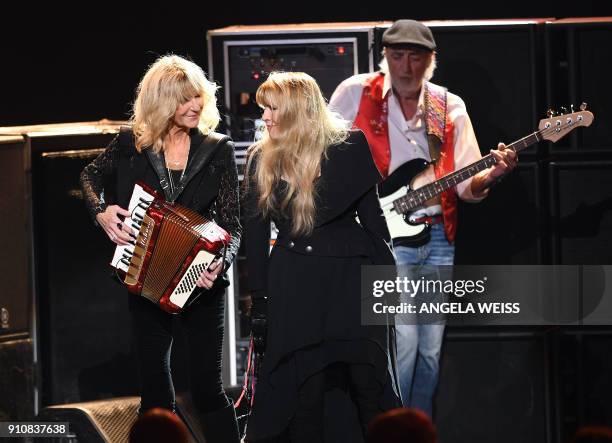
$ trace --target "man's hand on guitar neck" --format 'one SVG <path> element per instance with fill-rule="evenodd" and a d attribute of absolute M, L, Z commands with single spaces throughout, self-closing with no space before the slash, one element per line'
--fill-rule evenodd
<path fill-rule="evenodd" d="M 506 149 L 506 145 L 503 143 L 499 143 L 497 150 L 491 150 L 491 155 L 497 159 L 497 163 L 493 166 L 479 173 L 473 177 L 471 184 L 471 190 L 473 195 L 477 197 L 486 195 L 487 190 L 504 176 L 515 168 L 517 163 L 517 156 L 516 152 L 510 149 Z"/>

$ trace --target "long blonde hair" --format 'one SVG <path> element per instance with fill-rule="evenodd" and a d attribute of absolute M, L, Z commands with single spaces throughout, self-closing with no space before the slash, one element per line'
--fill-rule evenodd
<path fill-rule="evenodd" d="M 216 103 L 216 84 L 207 79 L 202 69 L 194 63 L 179 56 L 173 55 L 167 55 L 159 58 L 153 63 L 143 77 L 137 89 L 137 95 L 133 108 L 133 114 L 131 121 L 138 151 L 151 146 L 154 152 L 160 152 L 163 147 L 163 139 L 170 129 L 177 107 L 199 94 L 203 99 L 203 108 L 199 119 L 198 127 L 204 134 L 208 134 L 218 126 L 220 118 Z"/>
<path fill-rule="evenodd" d="M 250 148 L 247 169 L 255 179 L 259 193 L 258 207 L 265 215 L 277 211 L 292 218 L 292 235 L 308 235 L 314 230 L 316 192 L 315 181 L 321 173 L 321 161 L 329 146 L 345 141 L 348 136 L 349 123 L 328 109 L 317 82 L 305 72 L 273 72 L 257 90 L 256 101 L 262 107 L 270 107 L 278 110 L 277 126 L 279 135 L 272 139 L 267 130 L 262 139 Z M 274 190 L 281 180 L 287 182 L 287 191 L 281 202 L 275 201 Z M 256 170 L 251 172 L 250 167 L 251 161 L 256 155 L 258 159 Z"/>

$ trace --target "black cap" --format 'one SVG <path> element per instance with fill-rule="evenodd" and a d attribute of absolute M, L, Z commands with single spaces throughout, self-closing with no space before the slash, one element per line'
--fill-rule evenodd
<path fill-rule="evenodd" d="M 389 47 L 410 45 L 414 45 L 422 47 L 430 51 L 436 51 L 436 44 L 431 30 L 423 24 L 414 20 L 403 19 L 394 22 L 392 26 L 383 33 L 382 41 L 383 47 Z"/>

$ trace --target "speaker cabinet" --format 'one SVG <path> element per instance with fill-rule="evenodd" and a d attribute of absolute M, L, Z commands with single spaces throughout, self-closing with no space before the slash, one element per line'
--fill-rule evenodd
<path fill-rule="evenodd" d="M 0 421 L 30 420 L 34 417 L 36 404 L 35 375 L 33 340 L 25 334 L 17 334 L 13 336 L 5 335 L 0 337 Z"/>
<path fill-rule="evenodd" d="M 612 382 L 609 375 L 612 370 L 612 357 L 609 350 L 612 345 L 612 331 L 611 327 L 597 328 L 565 329 L 560 335 L 556 344 L 557 348 L 555 364 L 558 368 L 556 383 L 559 396 L 557 404 L 557 415 L 560 426 L 560 441 L 567 441 L 580 427 L 588 425 L 609 425 L 612 421 L 612 406 L 610 402 L 612 395 Z"/>
<path fill-rule="evenodd" d="M 140 402 L 140 397 L 120 397 L 109 399 L 45 407 L 37 417 L 37 421 L 60 422 L 68 422 L 70 438 L 76 440 L 69 440 L 87 443 L 128 443 L 130 430 L 137 419 Z M 176 412 L 186 425 L 190 433 L 189 443 L 207 443 L 189 397 L 185 395 L 177 396 Z"/>
<path fill-rule="evenodd" d="M 5 334 L 29 333 L 33 327 L 32 321 L 33 299 L 31 265 L 31 236 L 30 197 L 29 182 L 26 173 L 29 167 L 25 147 L 25 140 L 21 135 L 14 136 L 0 136 L 0 189 L 4 190 L 0 195 L 0 218 L 2 225 L 0 232 L 0 248 L 3 252 L 0 258 L 0 274 L 2 278 L 0 285 L 0 337 Z"/>
<path fill-rule="evenodd" d="M 98 443 L 128 443 L 129 431 L 136 420 L 140 399 L 136 397 L 125 397 L 115 399 L 51 406 L 43 409 L 37 417 L 38 421 L 59 422 L 68 422 L 71 437 L 79 442 Z"/>
<path fill-rule="evenodd" d="M 551 228 L 552 259 L 553 263 L 566 264 L 612 264 L 612 160 L 599 161 L 580 161 L 552 162 L 549 167 L 552 224 Z"/>
<path fill-rule="evenodd" d="M 543 211 L 544 204 L 542 193 L 542 168 L 537 162 L 519 162 L 517 168 L 500 183 L 491 189 L 488 197 L 478 204 L 460 202 L 456 246 L 455 263 L 475 265 L 484 264 L 542 264 L 546 254 L 545 215 Z M 495 246 L 491 247 L 494 240 Z"/>
<path fill-rule="evenodd" d="M 546 342 L 543 335 L 533 332 L 499 332 L 495 329 L 486 331 L 482 328 L 472 333 L 449 330 L 444 344 L 441 362 L 440 382 L 437 393 L 435 419 L 440 441 L 445 442 L 496 442 L 500 443 L 531 442 L 535 443 L 552 442 L 551 437 L 546 358 Z"/>
<path fill-rule="evenodd" d="M 612 20 L 608 17 L 593 17 L 591 18 L 557 20 L 546 24 L 546 52 L 548 57 L 546 89 L 548 102 L 551 107 L 558 109 L 562 106 L 577 105 L 585 101 L 595 116 L 595 120 L 588 130 L 572 132 L 571 136 L 553 145 L 554 149 L 561 152 L 572 151 L 612 151 L 612 129 L 606 120 L 609 104 L 612 100 L 612 91 L 607 87 L 612 71 L 612 60 L 609 56 L 609 49 L 612 44 Z"/>

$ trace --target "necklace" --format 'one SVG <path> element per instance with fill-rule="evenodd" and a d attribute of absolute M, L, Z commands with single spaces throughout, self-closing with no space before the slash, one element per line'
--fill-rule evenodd
<path fill-rule="evenodd" d="M 174 176 L 179 174 L 180 171 L 180 176 L 178 180 L 179 185 L 183 179 L 185 172 L 186 168 L 181 170 L 172 169 L 168 167 L 167 168 L 168 176 L 170 188 L 170 193 L 173 194 L 176 189 L 175 180 Z"/>
<path fill-rule="evenodd" d="M 179 167 L 185 160 L 180 159 L 178 160 L 172 160 L 166 157 L 165 159 L 166 165 L 167 168 L 176 170 L 180 168 Z"/>
<path fill-rule="evenodd" d="M 171 148 L 164 151 L 164 156 L 170 188 L 170 193 L 173 194 L 182 181 L 189 163 L 190 143 L 190 139 L 188 138 L 179 144 L 170 143 L 170 140 L 166 140 L 166 148 Z M 179 160 L 174 160 L 167 157 L 168 150 L 171 150 L 173 154 L 179 152 Z M 182 164 L 183 168 L 179 169 Z M 182 156 L 180 153 L 182 150 Z"/>
<path fill-rule="evenodd" d="M 164 156 L 167 168 L 178 169 L 182 164 L 184 169 L 188 161 L 190 150 L 190 140 L 188 137 L 187 139 L 179 142 L 171 142 L 170 139 L 166 140 L 164 144 Z M 167 155 L 171 153 L 173 155 Z"/>

